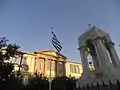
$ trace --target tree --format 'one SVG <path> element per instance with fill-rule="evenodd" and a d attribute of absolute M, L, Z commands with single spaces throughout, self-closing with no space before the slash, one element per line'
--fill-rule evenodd
<path fill-rule="evenodd" d="M 74 90 L 76 84 L 76 80 L 73 78 L 72 77 L 70 78 L 66 76 L 61 76 L 54 78 L 52 81 L 52 90 Z"/>
<path fill-rule="evenodd" d="M 8 40 L 4 37 L 1 38 L 0 36 L 0 88 L 2 89 L 9 88 L 7 86 L 9 86 L 11 84 L 11 80 L 12 82 L 14 78 L 15 81 L 15 78 L 12 72 L 14 68 L 13 64 L 8 62 L 3 62 L 6 60 L 8 60 L 12 57 L 14 57 L 20 54 L 18 48 L 19 50 L 20 46 L 16 44 L 8 44 Z M 8 85 L 6 86 L 4 85 Z"/>
<path fill-rule="evenodd" d="M 4 37 L 2 38 L 0 38 L 0 51 L 1 49 L 0 54 L 0 62 L 3 62 L 5 60 L 9 60 L 11 56 L 12 57 L 16 57 L 15 56 L 20 54 L 19 50 L 17 50 L 21 47 L 15 43 L 16 44 L 8 44 L 8 40 Z M 4 51 L 6 52 L 3 52 Z"/>
<path fill-rule="evenodd" d="M 23 90 L 48 90 L 48 83 L 49 85 L 47 78 L 45 76 L 41 76 L 43 75 L 36 72 L 34 75 L 29 78 L 29 84 L 26 86 L 24 86 Z"/>

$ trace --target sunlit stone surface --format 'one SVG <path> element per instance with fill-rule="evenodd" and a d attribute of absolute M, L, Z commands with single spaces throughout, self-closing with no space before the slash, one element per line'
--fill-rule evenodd
<path fill-rule="evenodd" d="M 101 83 L 100 84 L 104 82 L 107 84 L 110 81 L 114 83 L 115 83 L 117 82 L 115 81 L 120 79 L 120 72 L 119 74 L 120 68 L 120 62 L 118 56 L 114 47 L 114 44 L 111 39 L 108 33 L 105 32 L 94 26 L 92 27 L 91 27 L 84 33 L 78 38 L 79 48 L 80 53 L 81 57 L 81 59 L 83 66 L 83 76 L 80 77 L 76 84 L 77 86 L 77 87 L 89 84 L 90 86 L 93 82 L 93 84 Z M 91 55 L 95 70 L 91 71 L 89 68 L 88 61 L 88 55 Z"/>

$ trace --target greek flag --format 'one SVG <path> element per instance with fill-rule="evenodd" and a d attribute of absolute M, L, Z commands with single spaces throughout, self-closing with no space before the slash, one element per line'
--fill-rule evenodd
<path fill-rule="evenodd" d="M 52 43 L 55 48 L 57 51 L 58 52 L 60 52 L 62 48 L 62 47 L 59 41 L 53 31 L 52 30 L 52 35 L 53 35 L 52 39 Z"/>

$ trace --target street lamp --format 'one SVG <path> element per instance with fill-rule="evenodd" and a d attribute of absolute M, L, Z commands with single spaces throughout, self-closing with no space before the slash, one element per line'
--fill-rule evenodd
<path fill-rule="evenodd" d="M 6 49 L 2 49 L 1 53 L 2 51 L 2 55 L 5 55 L 7 53 Z"/>
<path fill-rule="evenodd" d="M 1 49 L 1 55 L 2 53 L 1 60 L 3 61 L 0 61 L 2 63 L 3 62 L 5 58 L 5 56 L 6 52 L 7 54 L 6 47 L 2 48 Z"/>
<path fill-rule="evenodd" d="M 89 67 L 92 72 L 94 69 L 93 64 L 92 66 L 92 62 L 89 62 Z"/>

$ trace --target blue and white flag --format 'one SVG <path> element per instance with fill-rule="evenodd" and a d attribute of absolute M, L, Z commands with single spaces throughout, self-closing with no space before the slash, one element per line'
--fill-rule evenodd
<path fill-rule="evenodd" d="M 52 43 L 55 48 L 57 51 L 58 52 L 60 52 L 62 48 L 62 47 L 54 32 L 52 30 L 52 35 L 53 35 L 52 39 Z"/>

